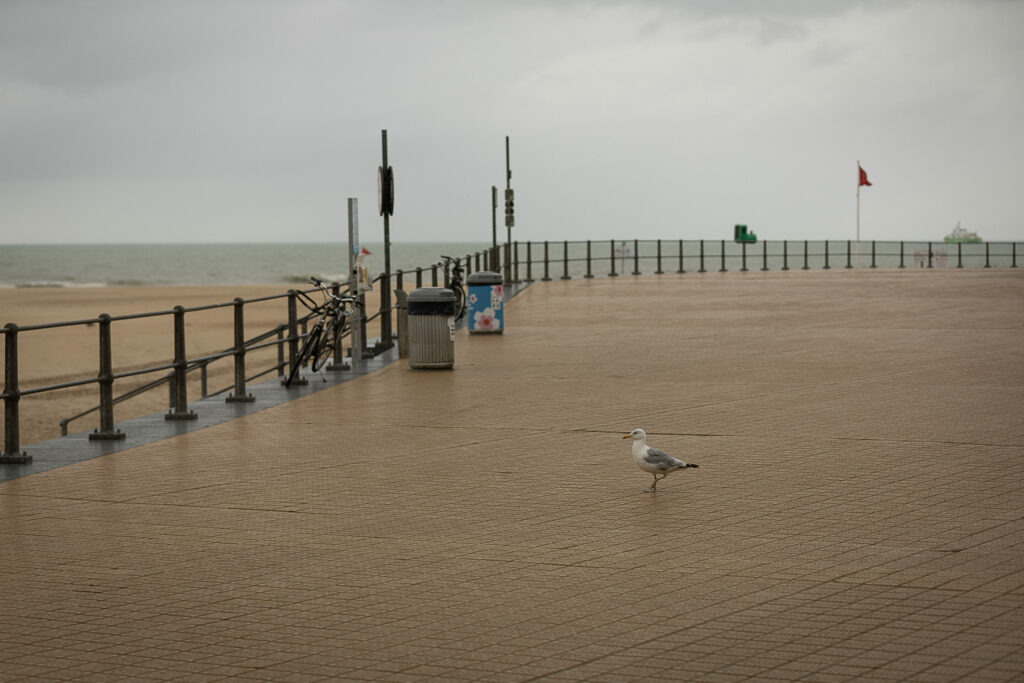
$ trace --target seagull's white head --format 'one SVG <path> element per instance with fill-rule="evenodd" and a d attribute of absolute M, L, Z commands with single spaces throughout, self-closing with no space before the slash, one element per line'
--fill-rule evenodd
<path fill-rule="evenodd" d="M 646 433 L 644 429 L 637 428 L 622 437 L 624 439 L 630 438 L 639 441 L 646 440 Z"/>

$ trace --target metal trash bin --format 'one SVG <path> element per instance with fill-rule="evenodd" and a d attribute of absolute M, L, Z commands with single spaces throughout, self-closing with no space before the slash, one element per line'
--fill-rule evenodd
<path fill-rule="evenodd" d="M 410 368 L 419 369 L 451 369 L 454 363 L 455 316 L 455 294 L 450 289 L 438 287 L 421 287 L 410 293 L 407 298 L 409 335 L 409 360 Z"/>
<path fill-rule="evenodd" d="M 482 271 L 471 274 L 467 279 L 468 289 L 467 315 L 469 334 L 500 334 L 504 331 L 503 310 L 503 278 L 499 273 L 488 271 Z"/>

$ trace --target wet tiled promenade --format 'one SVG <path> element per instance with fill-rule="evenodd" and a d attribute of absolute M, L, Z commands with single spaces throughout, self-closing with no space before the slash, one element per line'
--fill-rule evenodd
<path fill-rule="evenodd" d="M 0 484 L 0 554 L 6 581 L 0 601 L 0 681 L 660 681 L 1009 681 L 1024 678 L 1024 273 L 1017 271 L 837 271 L 691 274 L 535 283 L 507 306 L 504 336 L 457 336 L 454 371 L 411 371 L 403 360 L 355 380 L 232 421 Z M 667 477 L 656 494 L 643 493 L 650 477 L 633 466 L 623 432 L 645 427 L 653 444 L 701 467 Z"/>

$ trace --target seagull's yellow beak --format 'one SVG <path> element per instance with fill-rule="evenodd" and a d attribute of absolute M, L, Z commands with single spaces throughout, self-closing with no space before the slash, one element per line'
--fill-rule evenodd
<path fill-rule="evenodd" d="M 630 438 L 631 435 L 630 434 L 626 434 L 622 436 L 622 439 L 625 439 Z"/>

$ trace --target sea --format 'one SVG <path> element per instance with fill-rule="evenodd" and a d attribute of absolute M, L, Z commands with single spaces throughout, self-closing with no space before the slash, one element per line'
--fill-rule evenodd
<path fill-rule="evenodd" d="M 1024 245 L 1017 243 L 953 244 L 922 242 L 779 241 L 738 244 L 730 240 L 606 240 L 592 242 L 521 242 L 514 245 L 514 279 L 573 278 L 632 273 L 853 268 L 949 268 L 1017 267 Z M 338 243 L 95 244 L 91 245 L 0 245 L 0 284 L 1 288 L 267 284 L 305 284 L 312 275 L 326 281 L 347 281 L 349 245 Z M 391 270 L 409 272 L 439 263 L 443 254 L 462 258 L 488 249 L 486 242 L 393 242 L 390 250 Z M 364 261 L 371 278 L 386 270 L 383 243 L 361 244 L 368 252 Z"/>
<path fill-rule="evenodd" d="M 0 245 L 0 287 L 71 287 L 276 284 L 288 285 L 307 282 L 312 275 L 326 281 L 347 281 L 349 251 L 347 243 L 325 243 L 105 244 L 73 245 Z M 462 258 L 489 248 L 491 244 L 480 242 L 437 242 L 393 243 L 390 250 L 391 269 L 409 271 L 439 263 L 443 254 Z M 370 253 L 363 258 L 371 277 L 384 272 L 385 252 L 383 242 L 359 245 Z"/>

